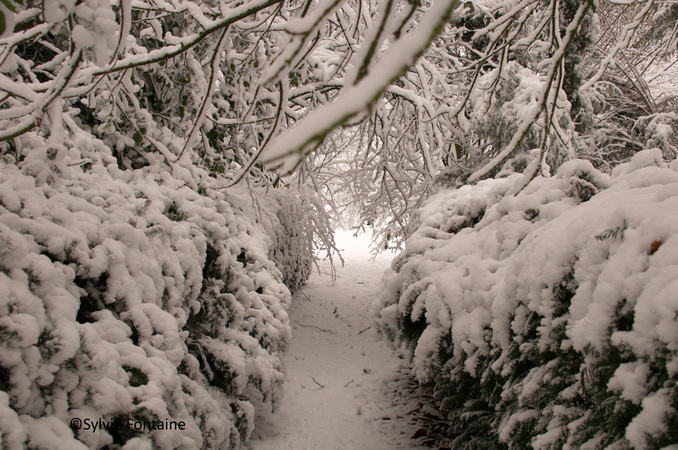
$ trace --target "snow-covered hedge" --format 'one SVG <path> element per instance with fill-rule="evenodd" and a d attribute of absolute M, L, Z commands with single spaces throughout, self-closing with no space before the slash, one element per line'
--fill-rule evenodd
<path fill-rule="evenodd" d="M 319 218 L 316 212 L 315 203 L 308 191 L 302 189 L 301 191 L 285 190 L 268 190 L 257 203 L 267 202 L 265 210 L 270 214 L 275 212 L 275 216 L 261 218 L 268 235 L 272 237 L 273 241 L 269 248 L 269 255 L 281 271 L 284 283 L 293 293 L 307 281 L 312 271 L 314 250 L 313 241 L 316 231 L 322 232 L 327 230 L 316 230 L 314 226 Z"/>
<path fill-rule="evenodd" d="M 587 161 L 571 161 L 562 166 L 555 177 L 536 179 L 517 195 L 510 195 L 521 176 L 515 175 L 439 193 L 418 211 L 415 227 L 404 252 L 394 260 L 383 291 L 373 308 L 381 331 L 399 346 L 410 350 L 418 379 L 434 383 L 436 395 L 448 415 L 451 445 L 461 448 L 494 448 L 499 444 L 515 448 L 660 448 L 678 441 L 678 163 L 665 164 L 658 149 L 638 153 L 630 163 L 617 167 L 611 177 L 596 171 Z"/>
<path fill-rule="evenodd" d="M 0 448 L 96 448 L 113 444 L 131 448 L 235 448 L 251 434 L 256 407 L 269 407 L 279 398 L 284 378 L 280 355 L 291 335 L 286 311 L 291 297 L 284 279 L 295 289 L 304 281 L 311 264 L 308 223 L 295 194 L 278 190 L 258 194 L 244 190 L 220 189 L 217 182 L 197 167 L 175 165 L 171 171 L 161 162 L 141 170 L 120 170 L 109 149 L 101 142 L 84 133 L 46 149 L 44 139 L 32 134 L 24 138 L 34 149 L 17 160 L 6 154 L 0 164 Z M 126 425 L 154 421 L 184 421 L 184 430 L 136 430 Z M 90 424 L 100 419 L 107 429 L 92 431 Z M 281 247 L 296 253 L 280 257 Z"/>

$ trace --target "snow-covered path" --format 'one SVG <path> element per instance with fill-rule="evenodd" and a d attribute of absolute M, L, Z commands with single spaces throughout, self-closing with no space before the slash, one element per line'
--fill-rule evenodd
<path fill-rule="evenodd" d="M 295 295 L 290 314 L 294 332 L 294 338 L 284 359 L 287 373 L 285 395 L 277 412 L 257 423 L 258 429 L 249 445 L 254 450 L 279 449 L 379 449 L 412 448 L 412 443 L 407 441 L 413 430 L 401 417 L 406 410 L 411 408 L 407 401 L 395 401 L 390 385 L 402 362 L 384 341 L 378 339 L 367 310 L 378 290 L 382 275 L 392 256 L 388 254 L 380 256 L 374 263 L 369 261 L 368 238 L 364 236 L 354 238 L 347 232 L 339 232 L 337 236 L 338 245 L 345 260 L 345 268 L 337 267 L 337 277 L 333 285 L 331 275 L 314 273 L 307 285 Z"/>

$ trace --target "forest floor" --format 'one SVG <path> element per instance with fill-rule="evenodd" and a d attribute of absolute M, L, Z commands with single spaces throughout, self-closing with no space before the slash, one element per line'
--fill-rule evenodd
<path fill-rule="evenodd" d="M 352 237 L 351 232 L 337 232 L 337 244 L 345 261 L 344 267 L 336 266 L 336 279 L 329 274 L 329 264 L 321 265 L 322 273 L 315 271 L 306 286 L 295 294 L 289 313 L 294 335 L 284 360 L 287 377 L 284 397 L 274 413 L 265 415 L 257 421 L 255 432 L 248 445 L 253 450 L 280 449 L 380 449 L 419 448 L 418 441 L 410 439 L 418 428 L 411 415 L 422 410 L 424 395 L 409 376 L 403 362 L 385 341 L 378 337 L 368 310 L 378 292 L 382 276 L 393 255 L 387 252 L 370 261 L 368 236 Z"/>

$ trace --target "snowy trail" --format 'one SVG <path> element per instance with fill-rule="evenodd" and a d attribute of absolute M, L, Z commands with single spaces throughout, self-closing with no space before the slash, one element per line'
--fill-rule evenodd
<path fill-rule="evenodd" d="M 411 406 L 401 399 L 395 401 L 389 387 L 402 362 L 384 341 L 378 339 L 367 310 L 378 291 L 382 275 L 391 258 L 390 254 L 380 256 L 373 264 L 369 260 L 369 239 L 364 236 L 354 238 L 346 231 L 337 234 L 337 241 L 345 260 L 345 268 L 337 267 L 337 278 L 333 285 L 331 275 L 314 273 L 306 286 L 296 294 L 289 314 L 295 334 L 284 360 L 287 373 L 285 396 L 276 412 L 258 423 L 258 428 L 249 444 L 253 450 L 279 449 L 380 449 L 413 448 L 412 442 L 407 442 L 413 428 L 402 418 Z"/>

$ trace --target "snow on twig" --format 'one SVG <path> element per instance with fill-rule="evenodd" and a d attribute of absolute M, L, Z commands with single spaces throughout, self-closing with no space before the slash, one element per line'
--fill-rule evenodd
<path fill-rule="evenodd" d="M 429 9 L 422 18 L 417 28 L 394 43 L 379 62 L 379 69 L 370 71 L 358 84 L 344 89 L 333 103 L 325 105 L 299 122 L 288 131 L 277 136 L 263 156 L 263 160 L 269 167 L 280 169 L 283 174 L 289 174 L 295 170 L 305 156 L 321 143 L 329 132 L 365 111 L 375 102 L 389 85 L 400 77 L 404 71 L 419 57 L 447 21 L 458 0 L 438 0 Z"/>

